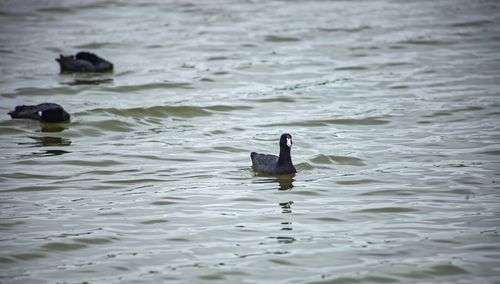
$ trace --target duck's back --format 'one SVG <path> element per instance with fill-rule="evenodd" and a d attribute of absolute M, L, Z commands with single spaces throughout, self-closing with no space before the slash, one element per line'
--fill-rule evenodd
<path fill-rule="evenodd" d="M 268 154 L 261 154 L 254 152 L 251 153 L 252 166 L 255 172 L 267 173 L 272 174 L 273 169 L 277 166 L 277 163 L 279 158 L 277 156 Z"/>
<path fill-rule="evenodd" d="M 274 155 L 266 154 L 260 154 L 255 152 L 251 152 L 252 167 L 255 172 L 273 175 L 280 175 L 296 173 L 296 171 L 293 165 L 281 165 L 278 163 L 279 157 Z"/>
<path fill-rule="evenodd" d="M 112 71 L 113 69 L 113 64 L 102 58 L 92 53 L 86 52 L 78 52 L 80 53 L 76 54 L 75 58 L 80 61 L 85 61 L 90 63 L 92 67 L 92 72 L 103 72 Z"/>
<path fill-rule="evenodd" d="M 14 119 L 20 118 L 23 119 L 29 119 L 40 120 L 41 117 L 38 110 L 37 106 L 27 105 L 21 105 L 15 107 L 15 110 L 9 112 L 8 114 Z"/>
<path fill-rule="evenodd" d="M 59 55 L 61 56 L 55 60 L 60 63 L 60 67 L 61 73 L 68 72 L 107 72 L 113 70 L 113 64 L 110 62 L 92 53 L 86 52 L 78 52 L 75 56 L 71 55 L 67 56 Z"/>
<path fill-rule="evenodd" d="M 64 58 L 57 61 L 60 63 L 61 72 L 95 72 L 95 66 L 90 62 L 84 60 L 68 58 Z"/>

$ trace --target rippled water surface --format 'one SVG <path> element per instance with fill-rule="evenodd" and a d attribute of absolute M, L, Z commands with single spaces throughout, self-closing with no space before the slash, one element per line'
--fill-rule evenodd
<path fill-rule="evenodd" d="M 500 270 L 500 123 L 500 3 L 496 1 L 451 0 L 437 1 L 238 1 L 1 1 L 0 6 L 0 283 L 461 283 L 497 283 Z M 277 153 L 279 136 L 286 131 L 294 136 L 292 156 L 299 173 L 294 178 L 255 176 L 250 167 L 250 151 Z M 99 75 L 60 75 L 56 57 L 82 50 L 92 51 L 116 64 L 114 73 Z M 72 115 L 71 123 L 59 125 L 12 119 L 6 113 L 18 104 L 59 103 Z"/>

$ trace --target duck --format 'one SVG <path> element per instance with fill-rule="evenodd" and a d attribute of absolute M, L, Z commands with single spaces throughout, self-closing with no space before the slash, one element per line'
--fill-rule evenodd
<path fill-rule="evenodd" d="M 294 174 L 297 172 L 292 162 L 291 154 L 292 140 L 292 136 L 287 133 L 281 135 L 279 144 L 280 148 L 279 156 L 274 155 L 270 154 L 261 154 L 252 151 L 250 155 L 254 172 L 259 173 L 270 175 L 285 175 Z"/>
<path fill-rule="evenodd" d="M 73 72 L 84 73 L 97 72 L 99 73 L 113 71 L 113 64 L 110 62 L 90 52 L 83 51 L 78 53 L 75 55 L 71 55 L 65 56 L 60 54 L 59 58 L 54 59 L 59 63 L 61 73 Z"/>
<path fill-rule="evenodd" d="M 55 123 L 62 122 L 66 122 L 70 120 L 70 114 L 65 111 L 60 105 L 53 103 L 43 103 L 36 105 L 22 105 L 16 106 L 14 110 L 7 113 L 14 119 L 27 119 L 38 120 L 38 121 Z"/>

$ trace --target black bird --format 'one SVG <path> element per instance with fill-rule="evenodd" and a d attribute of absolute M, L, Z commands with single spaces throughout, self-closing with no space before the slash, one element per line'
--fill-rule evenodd
<path fill-rule="evenodd" d="M 70 120 L 70 116 L 60 105 L 53 103 L 43 103 L 36 105 L 24 105 L 16 106 L 14 110 L 8 113 L 13 119 L 20 118 L 38 120 L 44 122 L 51 122 L 55 123 L 60 122 L 65 122 Z"/>
<path fill-rule="evenodd" d="M 75 55 L 64 56 L 60 53 L 60 57 L 56 59 L 60 66 L 60 73 L 73 72 L 81 72 L 79 73 L 88 72 L 107 72 L 113 70 L 113 64 L 106 60 L 92 53 L 88 52 L 80 52 Z"/>
<path fill-rule="evenodd" d="M 282 175 L 293 174 L 297 172 L 292 162 L 291 156 L 292 136 L 289 134 L 282 134 L 280 140 L 280 150 L 279 157 L 274 155 L 264 154 L 260 154 L 253 151 L 250 155 L 252 162 L 252 167 L 254 171 L 258 173 L 262 173 L 272 175 Z"/>

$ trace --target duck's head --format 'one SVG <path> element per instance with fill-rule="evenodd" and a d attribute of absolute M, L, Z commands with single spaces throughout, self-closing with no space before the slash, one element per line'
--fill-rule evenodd
<path fill-rule="evenodd" d="M 75 56 L 73 55 L 68 55 L 66 56 L 61 54 L 60 53 L 59 58 L 54 59 L 58 62 L 61 63 L 62 63 L 75 60 Z"/>
<path fill-rule="evenodd" d="M 286 133 L 284 134 L 282 134 L 280 140 L 280 147 L 291 148 L 292 146 L 292 136 L 290 134 Z"/>

